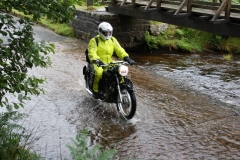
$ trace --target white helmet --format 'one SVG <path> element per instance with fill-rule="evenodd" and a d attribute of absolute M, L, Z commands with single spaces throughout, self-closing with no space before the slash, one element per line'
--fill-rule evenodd
<path fill-rule="evenodd" d="M 100 36 L 103 40 L 107 40 L 111 38 L 112 36 L 113 29 L 111 25 L 110 24 L 106 22 L 101 22 L 103 23 L 100 23 L 98 27 L 98 31 Z"/>

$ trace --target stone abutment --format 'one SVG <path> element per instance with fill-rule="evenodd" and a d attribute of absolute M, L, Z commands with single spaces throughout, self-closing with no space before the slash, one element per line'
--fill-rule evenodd
<path fill-rule="evenodd" d="M 102 22 L 109 22 L 113 27 L 113 35 L 125 49 L 130 50 L 137 50 L 138 47 L 143 45 L 144 39 L 144 33 L 149 30 L 150 25 L 148 20 L 138 19 L 133 17 L 115 14 L 108 12 L 106 12 L 104 7 L 104 9 L 97 10 L 93 11 L 77 10 L 75 14 L 74 20 L 72 24 L 74 29 L 75 37 L 82 40 L 87 42 L 92 38 L 98 34 L 98 25 Z"/>

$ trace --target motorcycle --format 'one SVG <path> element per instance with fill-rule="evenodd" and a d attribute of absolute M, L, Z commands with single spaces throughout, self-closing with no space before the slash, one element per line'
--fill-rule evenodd
<path fill-rule="evenodd" d="M 98 66 L 103 68 L 103 74 L 102 78 L 99 82 L 99 100 L 104 102 L 111 103 L 115 103 L 117 108 L 117 109 L 125 119 L 130 120 L 135 115 L 137 102 L 136 104 L 136 97 L 134 91 L 133 84 L 130 79 L 126 77 L 128 73 L 128 67 L 126 66 L 129 62 L 121 61 L 116 61 L 106 64 Z M 93 64 L 89 63 L 83 67 L 83 73 L 85 81 L 86 88 L 85 88 L 88 93 L 92 96 L 93 96 L 93 89 L 94 73 L 94 69 Z"/>

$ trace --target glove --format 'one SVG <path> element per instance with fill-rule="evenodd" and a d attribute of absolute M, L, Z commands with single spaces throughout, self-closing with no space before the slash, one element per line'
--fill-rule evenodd
<path fill-rule="evenodd" d="M 96 61 L 96 65 L 99 67 L 100 66 L 105 64 L 101 61 L 102 60 L 97 59 Z"/>
<path fill-rule="evenodd" d="M 134 61 L 130 58 L 128 57 L 124 57 L 124 61 L 127 61 L 131 66 L 134 65 Z"/>

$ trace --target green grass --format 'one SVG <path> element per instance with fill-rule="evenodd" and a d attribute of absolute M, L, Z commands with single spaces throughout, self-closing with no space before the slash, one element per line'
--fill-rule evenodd
<path fill-rule="evenodd" d="M 175 50 L 180 50 L 186 52 L 204 52 L 212 50 L 216 50 L 229 53 L 240 53 L 240 38 L 234 38 L 220 35 L 193 29 L 181 27 L 169 24 L 168 29 L 162 32 L 160 36 L 153 36 L 148 33 L 145 34 L 145 44 L 150 50 L 155 49 L 159 49 L 159 47 L 162 47 L 169 48 L 170 51 Z M 156 22 L 151 22 L 150 20 L 150 24 L 156 24 Z"/>
<path fill-rule="evenodd" d="M 56 33 L 60 35 L 72 37 L 74 37 L 74 32 L 72 27 L 65 23 L 55 23 L 50 19 L 46 19 L 48 18 L 44 17 L 40 19 L 37 23 L 42 25 L 46 27 L 51 29 L 52 30 Z M 32 19 L 32 16 L 27 16 L 23 14 L 23 13 L 16 10 L 13 10 L 12 13 L 17 16 L 22 17 L 26 17 L 30 19 Z"/>
<path fill-rule="evenodd" d="M 225 51 L 232 53 L 240 53 L 240 47 L 239 43 L 240 45 L 240 39 L 238 38 L 231 37 L 227 38 L 227 39 L 223 45 L 225 47 L 223 47 Z"/>
<path fill-rule="evenodd" d="M 71 37 L 74 37 L 74 31 L 72 27 L 65 23 L 55 23 L 50 19 L 45 18 L 47 17 L 42 17 L 37 23 L 42 25 L 46 27 L 51 29 L 52 30 L 56 33 L 60 35 Z M 106 7 L 104 6 L 100 6 L 99 2 L 95 2 L 94 5 L 95 6 L 86 6 L 86 2 L 84 1 L 82 1 L 81 6 L 76 4 L 73 6 L 77 7 L 75 8 L 81 10 L 86 10 L 91 11 L 95 10 Z M 27 16 L 23 14 L 23 13 L 16 10 L 13 10 L 12 13 L 17 16 L 24 17 L 28 17 L 26 18 L 32 19 L 32 16 Z"/>
<path fill-rule="evenodd" d="M 60 24 L 62 23 L 53 23 L 49 18 L 48 20 L 45 16 L 45 18 L 41 18 L 39 22 L 37 22 L 51 29 L 55 32 L 60 35 L 72 37 L 74 37 L 74 33 L 73 28 L 64 23 Z"/>

